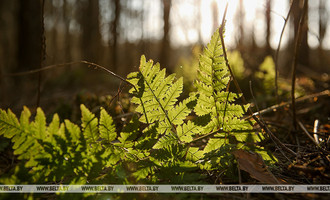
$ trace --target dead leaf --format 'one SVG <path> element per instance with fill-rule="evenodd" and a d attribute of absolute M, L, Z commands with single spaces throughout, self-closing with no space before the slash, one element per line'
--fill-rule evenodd
<path fill-rule="evenodd" d="M 251 177 L 263 183 L 270 184 L 282 184 L 286 182 L 283 180 L 277 179 L 267 168 L 262 158 L 259 154 L 255 153 L 251 153 L 241 149 L 234 151 L 233 154 L 237 160 L 239 165 L 239 168 L 249 173 Z"/>

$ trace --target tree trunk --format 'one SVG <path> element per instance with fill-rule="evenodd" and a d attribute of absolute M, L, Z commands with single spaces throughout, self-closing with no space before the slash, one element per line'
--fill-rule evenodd
<path fill-rule="evenodd" d="M 165 67 L 170 67 L 168 66 L 169 62 L 169 55 L 170 47 L 169 38 L 170 24 L 169 20 L 171 7 L 171 0 L 162 0 L 163 8 L 163 20 L 164 24 L 163 31 L 163 36 L 161 49 L 160 54 L 161 52 L 160 59 L 160 63 Z"/>
<path fill-rule="evenodd" d="M 116 71 L 118 70 L 117 51 L 118 41 L 119 31 L 118 31 L 120 15 L 121 11 L 121 7 L 120 0 L 111 0 L 113 1 L 114 11 L 115 15 L 111 25 L 110 24 L 110 29 L 111 37 L 109 40 L 109 45 L 112 50 L 111 53 L 111 64 L 114 71 Z"/>
<path fill-rule="evenodd" d="M 32 0 L 21 0 L 20 3 L 19 21 L 18 42 L 19 40 L 18 47 L 18 64 L 20 71 L 23 71 L 40 68 L 41 64 L 42 40 L 42 30 L 41 5 L 40 1 Z"/>
<path fill-rule="evenodd" d="M 326 10 L 325 0 L 320 0 L 319 3 L 319 38 L 318 55 L 319 59 L 318 57 L 319 63 L 318 63 L 322 68 L 325 64 L 324 59 L 324 55 L 323 46 L 322 46 L 325 35 L 326 32 L 329 15 L 327 9 Z"/>
<path fill-rule="evenodd" d="M 86 2 L 81 2 L 83 3 L 83 7 L 81 13 L 81 17 L 82 21 L 81 22 L 83 33 L 82 37 L 82 41 L 83 59 L 93 62 L 99 62 L 100 58 L 101 38 L 99 23 L 99 1 L 97 0 L 89 0 Z"/>
<path fill-rule="evenodd" d="M 65 41 L 64 46 L 65 57 L 64 58 L 65 62 L 70 62 L 72 58 L 71 57 L 71 36 L 69 28 L 70 24 L 70 15 L 69 17 L 68 12 L 70 9 L 68 2 L 68 0 L 64 0 L 63 5 L 63 18 L 65 26 L 64 43 Z"/>
<path fill-rule="evenodd" d="M 309 66 L 309 55 L 308 36 L 307 38 L 308 30 L 308 6 L 307 4 L 306 16 L 303 28 L 302 29 L 301 41 L 299 51 L 298 60 L 298 64 L 304 65 L 305 66 Z M 298 34 L 298 28 L 299 22 L 303 12 L 304 12 L 302 6 L 303 8 L 303 2 L 304 0 L 294 0 L 293 3 L 293 11 L 292 9 L 294 28 L 294 42 Z M 308 0 L 305 0 L 307 3 L 308 4 Z"/>
<path fill-rule="evenodd" d="M 244 43 L 244 20 L 245 16 L 243 0 L 239 0 L 239 6 L 236 14 L 238 27 L 238 42 L 237 46 L 240 51 L 244 50 L 243 49 Z"/>
<path fill-rule="evenodd" d="M 265 12 L 266 20 L 266 51 L 266 55 L 270 55 L 271 53 L 270 39 L 271 33 L 271 14 L 270 16 L 271 10 L 271 5 L 272 1 L 271 0 L 267 0 L 266 5 L 266 14 Z"/>

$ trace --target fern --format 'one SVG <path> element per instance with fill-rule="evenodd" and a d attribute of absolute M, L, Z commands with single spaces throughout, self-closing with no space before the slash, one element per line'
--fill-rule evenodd
<path fill-rule="evenodd" d="M 151 183 L 190 183 L 204 181 L 207 176 L 206 170 L 221 170 L 225 172 L 233 168 L 235 162 L 231 152 L 241 148 L 259 152 L 267 161 L 272 159 L 263 148 L 258 146 L 261 136 L 257 135 L 250 122 L 241 119 L 249 105 L 240 105 L 235 102 L 243 95 L 229 92 L 230 77 L 224 61 L 221 41 L 217 30 L 200 57 L 195 86 L 198 90 L 190 94 L 188 98 L 178 101 L 183 89 L 183 78 L 175 78 L 175 74 L 166 75 L 166 71 L 152 61 L 146 61 L 145 57 L 141 56 L 139 71 L 128 74 L 127 79 L 134 87 L 129 91 L 132 96 L 131 102 L 136 104 L 136 111 L 128 123 L 117 133 L 112 118 L 103 107 L 99 113 L 93 113 L 81 104 L 81 124 L 77 125 L 66 119 L 61 123 L 59 117 L 55 114 L 48 125 L 44 114 L 39 107 L 34 120 L 30 121 L 31 113 L 25 106 L 18 120 L 11 110 L 5 111 L 0 109 L 0 135 L 11 139 L 15 155 L 24 162 L 16 167 L 11 176 L 4 176 L 0 178 L 1 183 L 37 182 L 86 183 L 101 183 L 105 181 L 109 183 L 130 183 L 140 181 Z M 28 176 L 23 175 L 26 171 Z"/>
<path fill-rule="evenodd" d="M 138 94 L 142 93 L 142 97 L 136 96 L 132 98 L 132 102 L 138 104 L 136 111 L 141 113 L 143 115 L 140 119 L 141 122 L 149 123 L 153 123 L 157 121 L 161 124 L 160 132 L 166 134 L 171 132 L 170 129 L 174 132 L 173 125 L 174 127 L 173 121 L 174 119 L 179 120 L 185 117 L 180 115 L 173 116 L 173 111 L 169 117 L 169 112 L 173 107 L 182 91 L 183 85 L 182 77 L 178 81 L 174 81 L 175 77 L 175 73 L 165 78 L 165 69 L 161 70 L 159 64 L 153 65 L 152 61 L 147 62 L 143 55 L 140 62 L 140 73 L 133 73 L 128 76 L 130 82 L 136 85 L 138 89 Z M 143 104 L 139 104 L 142 100 Z M 170 116 L 173 118 L 171 120 Z"/>
<path fill-rule="evenodd" d="M 211 40 L 200 57 L 197 79 L 195 82 L 197 92 L 193 94 L 197 97 L 197 103 L 194 109 L 194 111 L 199 118 L 199 123 L 205 124 L 204 131 L 199 134 L 210 134 L 214 135 L 214 138 L 210 138 L 203 151 L 205 156 L 204 160 L 214 160 L 215 157 L 219 161 L 214 163 L 213 167 L 208 164 L 208 168 L 218 168 L 219 166 L 224 169 L 228 167 L 222 164 L 218 158 L 230 157 L 230 152 L 238 148 L 255 149 L 256 143 L 260 141 L 261 137 L 255 133 L 252 126 L 252 122 L 241 120 L 241 118 L 249 106 L 250 105 L 239 105 L 234 102 L 243 95 L 241 94 L 232 93 L 228 91 L 230 82 L 230 78 L 226 64 L 223 55 L 223 50 L 218 29 L 213 35 Z M 218 152 L 226 146 L 228 146 L 227 151 L 221 156 Z M 270 160 L 268 156 L 266 160 Z"/>
<path fill-rule="evenodd" d="M 240 94 L 236 94 L 224 91 L 228 86 L 230 78 L 228 75 L 228 71 L 224 61 L 221 42 L 218 30 L 213 35 L 211 41 L 204 50 L 203 54 L 200 56 L 200 60 L 197 78 L 198 79 L 195 83 L 198 90 L 197 94 L 199 97 L 197 101 L 197 104 L 194 110 L 198 116 L 209 115 L 213 120 L 208 123 L 205 128 L 207 133 L 208 132 L 224 129 L 226 131 L 228 131 L 224 125 L 228 122 L 234 117 L 242 117 L 244 111 L 240 105 L 236 105 L 232 103 L 237 97 L 240 97 Z M 229 128 L 231 129 L 235 129 L 235 125 Z"/>
<path fill-rule="evenodd" d="M 138 90 L 136 92 L 134 87 L 130 92 L 134 95 L 131 102 L 138 104 L 136 111 L 142 114 L 140 121 L 148 124 L 147 129 L 155 125 L 159 136 L 162 137 L 154 148 L 159 148 L 166 147 L 161 144 L 176 143 L 180 140 L 181 135 L 179 136 L 176 128 L 183 124 L 186 117 L 190 114 L 191 110 L 188 106 L 188 104 L 196 99 L 193 97 L 189 98 L 177 104 L 177 99 L 182 92 L 183 84 L 183 79 L 181 78 L 175 81 L 175 73 L 166 77 L 165 74 L 165 69 L 161 70 L 159 64 L 153 65 L 152 61 L 147 62 L 143 55 L 140 62 L 140 72 L 131 73 L 128 77 L 128 80 L 135 85 Z"/>
<path fill-rule="evenodd" d="M 0 134 L 7 138 L 10 138 L 13 143 L 14 152 L 18 157 L 19 160 L 26 160 L 25 165 L 18 168 L 19 171 L 26 167 L 30 168 L 29 173 L 34 182 L 45 181 L 55 182 L 64 181 L 70 183 L 86 183 L 87 180 L 92 181 L 97 178 L 105 167 L 114 166 L 118 161 L 123 152 L 119 147 L 110 149 L 109 145 L 116 137 L 114 126 L 112 123 L 112 119 L 105 110 L 101 108 L 101 116 L 99 121 L 84 105 L 81 106 L 82 114 L 82 123 L 80 127 L 67 120 L 61 124 L 57 115 L 54 115 L 51 122 L 47 127 L 44 113 L 39 107 L 34 121 L 30 123 L 29 119 L 31 115 L 30 111 L 25 107 L 21 114 L 20 123 L 14 114 L 9 110 L 6 112 L 0 109 Z M 107 148 L 102 148 L 101 144 L 107 145 Z"/>

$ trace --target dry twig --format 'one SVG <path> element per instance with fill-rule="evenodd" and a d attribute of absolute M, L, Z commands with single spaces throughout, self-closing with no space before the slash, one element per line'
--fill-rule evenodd
<path fill-rule="evenodd" d="M 262 114 L 268 113 L 274 111 L 275 111 L 280 108 L 283 107 L 290 105 L 292 102 L 293 101 L 289 101 L 287 102 L 286 102 L 274 105 L 270 107 L 264 109 L 260 111 L 256 112 L 251 115 L 244 118 L 245 119 L 249 119 L 255 116 Z M 316 98 L 322 96 L 330 95 L 330 90 L 324 90 L 324 91 L 314 94 L 313 94 L 298 98 L 295 101 L 296 103 L 304 101 L 310 99 Z"/>

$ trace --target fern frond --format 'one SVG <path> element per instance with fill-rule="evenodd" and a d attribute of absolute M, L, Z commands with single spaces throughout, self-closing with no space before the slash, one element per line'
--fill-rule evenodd
<path fill-rule="evenodd" d="M 129 90 L 134 96 L 131 101 L 138 105 L 136 111 L 142 114 L 140 121 L 146 123 L 147 123 L 147 118 L 149 123 L 153 123 L 158 122 L 159 124 L 158 130 L 160 134 L 166 134 L 175 131 L 174 125 L 176 124 L 183 123 L 183 120 L 190 112 L 184 104 L 178 105 L 177 109 L 173 109 L 176 103 L 178 98 L 182 92 L 183 86 L 183 79 L 181 78 L 175 81 L 175 73 L 165 77 L 165 69 L 161 70 L 159 64 L 154 65 L 152 60 L 146 62 L 145 56 L 142 56 L 140 62 L 140 68 L 139 66 L 140 73 L 135 73 L 128 75 L 128 80 L 140 91 Z"/>
<path fill-rule="evenodd" d="M 82 117 L 81 119 L 82 123 L 81 125 L 83 129 L 83 132 L 86 138 L 88 143 L 92 144 L 93 147 L 98 146 L 97 143 L 98 138 L 99 140 L 99 135 L 100 133 L 98 129 L 98 120 L 93 113 L 91 113 L 83 104 L 80 106 L 81 110 Z"/>
<path fill-rule="evenodd" d="M 219 31 L 217 30 L 213 35 L 211 41 L 204 50 L 202 55 L 200 57 L 196 83 L 197 92 L 191 95 L 197 96 L 197 102 L 194 111 L 198 117 L 196 121 L 200 124 L 204 124 L 202 134 L 207 134 L 212 133 L 215 137 L 209 139 L 203 151 L 205 156 L 203 160 L 217 160 L 217 162 L 205 163 L 203 167 L 206 169 L 211 169 L 220 163 L 219 154 L 214 154 L 210 152 L 216 152 L 220 149 L 227 148 L 227 151 L 223 151 L 223 157 L 225 154 L 229 155 L 230 151 L 236 148 L 241 148 L 252 149 L 256 147 L 256 142 L 260 141 L 260 137 L 255 132 L 249 121 L 241 120 L 242 117 L 249 106 L 250 105 L 239 105 L 234 102 L 243 95 L 228 92 L 230 77 L 227 67 L 225 63 Z"/>
<path fill-rule="evenodd" d="M 100 138 L 104 139 L 107 143 L 111 143 L 117 136 L 116 132 L 114 131 L 116 130 L 113 124 L 113 121 L 110 115 L 106 112 L 104 108 L 101 108 L 100 116 L 99 129 L 100 134 Z"/>
<path fill-rule="evenodd" d="M 53 118 L 51 122 L 46 129 L 46 138 L 43 139 L 48 140 L 49 140 L 49 139 L 52 135 L 59 134 L 61 133 L 59 133 L 60 125 L 60 120 L 58 115 L 54 113 Z"/>
<path fill-rule="evenodd" d="M 240 118 L 244 113 L 244 108 L 248 108 L 245 106 L 237 105 L 233 102 L 242 95 L 240 94 L 236 94 L 226 91 L 225 90 L 229 83 L 230 79 L 227 67 L 225 63 L 219 31 L 217 30 L 213 35 L 211 41 L 204 50 L 202 55 L 200 56 L 199 67 L 199 71 L 197 76 L 198 80 L 195 82 L 198 92 L 198 98 L 197 103 L 194 109 L 195 113 L 199 116 L 209 115 L 211 119 L 205 127 L 205 132 L 213 132 L 225 128 L 227 132 L 235 128 L 225 124 L 230 122 L 232 118 Z"/>
<path fill-rule="evenodd" d="M 0 110 L 0 135 L 4 135 L 4 137 L 9 138 L 11 138 L 15 136 L 16 135 L 20 135 L 23 131 L 24 133 L 24 129 L 21 128 L 20 124 L 15 115 L 9 108 L 7 112 L 3 111 L 5 110 Z M 13 139 L 15 140 L 14 137 Z"/>
<path fill-rule="evenodd" d="M 44 139 L 46 135 L 46 118 L 41 108 L 37 108 L 37 113 L 34 122 L 32 124 L 33 128 L 32 132 L 38 140 L 39 139 Z"/>
<path fill-rule="evenodd" d="M 219 150 L 221 146 L 225 144 L 227 140 L 228 139 L 216 138 L 210 138 L 208 142 L 204 149 L 204 153 L 207 153 L 215 150 Z"/>
<path fill-rule="evenodd" d="M 80 127 L 77 125 L 68 120 L 66 120 L 64 121 L 66 129 L 72 138 L 72 141 L 77 143 L 79 140 L 81 133 Z"/>
<path fill-rule="evenodd" d="M 177 145 L 178 143 L 178 139 L 172 135 L 165 135 L 161 137 L 158 141 L 153 147 L 153 149 L 160 149 L 167 148 L 173 145 Z"/>
<path fill-rule="evenodd" d="M 188 143 L 192 141 L 193 140 L 193 136 L 196 135 L 200 134 L 203 130 L 201 127 L 195 125 L 193 122 L 189 121 L 188 122 L 184 124 L 181 126 L 177 126 L 177 133 L 179 140 L 185 143 Z"/>

